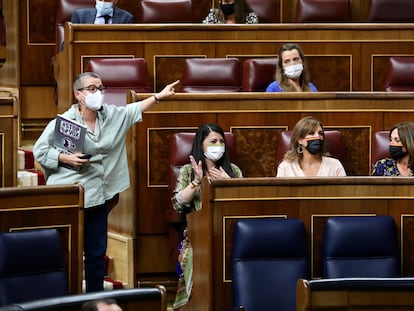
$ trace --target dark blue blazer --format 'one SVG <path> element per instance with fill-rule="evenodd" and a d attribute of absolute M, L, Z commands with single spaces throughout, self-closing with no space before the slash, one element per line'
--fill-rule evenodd
<path fill-rule="evenodd" d="M 72 23 L 85 24 L 94 24 L 97 12 L 96 8 L 86 8 L 80 9 L 75 10 L 72 16 L 71 21 Z M 133 15 L 127 11 L 126 11 L 115 6 L 114 5 L 113 10 L 112 24 L 126 24 L 135 22 Z"/>

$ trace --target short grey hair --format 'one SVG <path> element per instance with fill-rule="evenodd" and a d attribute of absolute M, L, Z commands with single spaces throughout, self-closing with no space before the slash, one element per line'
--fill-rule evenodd
<path fill-rule="evenodd" d="M 80 74 L 75 78 L 75 79 L 73 83 L 73 91 L 79 90 L 80 89 L 84 87 L 83 84 L 83 80 L 85 77 L 89 77 L 96 78 L 102 80 L 100 76 L 97 74 L 93 72 L 85 72 Z"/>

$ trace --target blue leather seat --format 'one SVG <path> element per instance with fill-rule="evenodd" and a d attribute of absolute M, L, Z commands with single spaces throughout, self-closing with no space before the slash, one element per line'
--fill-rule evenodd
<path fill-rule="evenodd" d="M 389 216 L 340 216 L 329 218 L 326 223 L 324 232 L 322 252 L 323 270 L 323 278 L 362 277 L 401 277 L 399 251 L 395 225 L 393 218 Z"/>
<path fill-rule="evenodd" d="M 303 222 L 298 219 L 264 218 L 256 218 L 254 219 L 241 219 L 236 222 L 234 227 L 232 251 L 233 304 L 235 308 L 242 306 L 247 310 L 260 311 L 265 310 L 296 311 L 296 281 L 301 278 L 308 278 L 309 272 L 309 264 L 306 234 Z"/>
<path fill-rule="evenodd" d="M 59 233 L 56 229 L 38 229 L 0 233 L 0 306 L 5 305 L 33 300 L 66 295 L 68 294 L 68 286 L 67 275 L 61 239 Z"/>
<path fill-rule="evenodd" d="M 134 288 L 78 294 L 62 296 L 44 299 L 40 299 L 26 302 L 16 303 L 0 307 L 0 311 L 75 311 L 79 311 L 86 302 L 109 299 L 114 299 L 123 310 L 154 310 L 167 311 L 166 290 L 164 286 L 158 285 L 157 287 L 151 288 Z"/>

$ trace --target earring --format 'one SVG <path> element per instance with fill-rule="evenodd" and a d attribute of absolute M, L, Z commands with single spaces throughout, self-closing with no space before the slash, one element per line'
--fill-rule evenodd
<path fill-rule="evenodd" d="M 297 152 L 300 154 L 304 153 L 303 152 L 303 146 L 300 144 L 298 144 L 297 148 Z"/>

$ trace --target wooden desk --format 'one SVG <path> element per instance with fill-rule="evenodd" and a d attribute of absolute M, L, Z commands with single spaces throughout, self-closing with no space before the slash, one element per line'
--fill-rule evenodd
<path fill-rule="evenodd" d="M 66 23 L 65 28 L 65 49 L 56 56 L 55 77 L 58 82 L 59 92 L 58 110 L 62 113 L 72 102 L 72 84 L 74 76 L 82 72 L 85 65 L 90 57 L 143 57 L 147 60 L 149 75 L 156 91 L 167 83 L 181 77 L 181 69 L 184 58 L 193 57 L 237 57 L 243 59 L 257 57 L 274 57 L 282 43 L 295 42 L 300 44 L 307 57 L 312 80 L 321 91 L 380 91 L 384 89 L 386 62 L 391 55 L 412 55 L 414 48 L 414 24 L 384 24 L 362 23 L 330 24 L 276 24 L 240 25 L 164 24 L 103 25 L 87 25 Z"/>
<path fill-rule="evenodd" d="M 188 214 L 188 233 L 193 246 L 194 262 L 194 280 L 191 304 L 192 310 L 228 310 L 231 306 L 231 247 L 234 222 L 241 218 L 264 217 L 298 218 L 303 220 L 308 238 L 311 261 L 311 277 L 316 278 L 321 276 L 321 244 L 325 222 L 328 217 L 336 215 L 391 215 L 395 221 L 401 245 L 402 275 L 407 276 L 414 276 L 414 241 L 413 237 L 414 223 L 414 215 L 412 208 L 414 197 L 414 182 L 412 178 L 356 177 L 339 178 L 277 178 L 237 179 L 217 181 L 209 184 L 207 180 L 203 180 L 203 207 L 200 211 Z"/>
<path fill-rule="evenodd" d="M 83 223 L 84 191 L 82 185 L 47 186 L 12 188 L 0 188 L 0 232 L 7 232 L 26 229 L 47 228 L 56 228 L 61 235 L 64 244 L 65 256 L 65 260 L 68 270 L 68 287 L 71 294 L 81 293 L 83 262 Z"/>
<path fill-rule="evenodd" d="M 296 311 L 337 310 L 351 311 L 363 310 L 380 310 L 384 311 L 407 310 L 414 310 L 414 278 L 388 278 L 368 279 L 360 278 L 358 279 L 326 279 L 311 281 L 301 279 L 297 281 L 296 292 Z"/>

